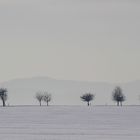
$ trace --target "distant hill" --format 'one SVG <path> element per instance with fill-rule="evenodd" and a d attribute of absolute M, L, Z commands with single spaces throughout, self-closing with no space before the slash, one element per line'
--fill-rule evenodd
<path fill-rule="evenodd" d="M 9 99 L 7 103 L 11 105 L 37 105 L 38 103 L 35 98 L 35 93 L 38 91 L 47 91 L 51 93 L 53 98 L 52 104 L 55 105 L 83 105 L 84 103 L 80 101 L 80 96 L 86 92 L 90 92 L 96 95 L 96 99 L 95 100 L 92 104 L 97 105 L 114 105 L 115 103 L 111 100 L 112 90 L 113 90 L 115 86 L 121 86 L 125 95 L 127 100 L 124 104 L 131 104 L 129 105 L 139 104 L 140 102 L 138 96 L 139 94 L 140 96 L 140 81 L 136 81 L 123 84 L 113 84 L 101 82 L 91 82 L 63 80 L 57 80 L 52 78 L 46 77 L 32 77 L 34 78 L 17 79 L 11 80 L 0 84 L 1 87 L 4 87 L 8 89 Z"/>

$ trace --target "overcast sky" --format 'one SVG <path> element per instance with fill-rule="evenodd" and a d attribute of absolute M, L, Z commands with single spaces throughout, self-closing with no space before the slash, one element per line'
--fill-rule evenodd
<path fill-rule="evenodd" d="M 0 0 L 0 82 L 16 78 L 38 76 L 47 76 L 59 79 L 75 80 L 96 81 L 119 82 L 126 82 L 140 79 L 140 0 Z"/>

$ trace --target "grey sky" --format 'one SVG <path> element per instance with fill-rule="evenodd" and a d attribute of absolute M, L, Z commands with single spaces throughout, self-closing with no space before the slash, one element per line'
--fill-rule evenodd
<path fill-rule="evenodd" d="M 139 0 L 72 0 L 0 0 L 0 62 L 1 66 L 0 71 L 0 81 L 3 81 L 15 78 L 37 76 L 49 76 L 54 78 L 76 80 L 97 81 L 120 82 L 125 82 L 140 79 L 140 8 L 140 4 Z"/>

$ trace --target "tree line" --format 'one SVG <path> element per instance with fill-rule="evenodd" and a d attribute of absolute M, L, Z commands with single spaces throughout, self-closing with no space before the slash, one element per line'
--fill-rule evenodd
<path fill-rule="evenodd" d="M 117 104 L 117 106 L 122 106 L 122 101 L 123 103 L 126 99 L 125 95 L 124 95 L 122 90 L 121 87 L 120 88 L 119 86 L 115 88 L 112 93 L 112 100 L 116 102 Z M 38 101 L 40 106 L 42 105 L 42 102 L 45 102 L 48 107 L 49 103 L 49 101 L 50 103 L 52 99 L 52 95 L 49 93 L 45 91 L 43 92 L 40 91 L 36 93 L 35 97 L 37 101 Z M 6 102 L 8 98 L 8 90 L 5 88 L 0 88 L 0 98 L 4 107 L 6 106 Z M 86 93 L 84 94 L 80 97 L 82 101 L 87 102 L 87 105 L 90 106 L 90 102 L 95 99 L 95 95 L 91 93 Z"/>
<path fill-rule="evenodd" d="M 119 87 L 117 87 L 113 90 L 112 95 L 112 100 L 116 102 L 117 104 L 117 106 L 122 106 L 122 101 L 123 103 L 126 99 L 125 95 L 123 93 L 121 88 Z M 95 96 L 94 94 L 89 93 L 85 93 L 85 94 L 81 96 L 81 100 L 88 103 L 86 104 L 89 106 L 91 101 L 94 100 Z"/>

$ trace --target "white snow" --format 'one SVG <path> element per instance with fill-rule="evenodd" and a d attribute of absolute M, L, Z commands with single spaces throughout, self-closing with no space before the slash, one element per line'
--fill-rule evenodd
<path fill-rule="evenodd" d="M 122 107 L 108 106 L 93 106 L 89 107 L 83 106 L 51 106 L 47 107 L 45 106 L 41 107 L 33 106 L 26 106 L 21 107 L 5 107 L 7 108 L 0 107 L 0 140 L 140 140 L 140 106 L 126 106 Z"/>

